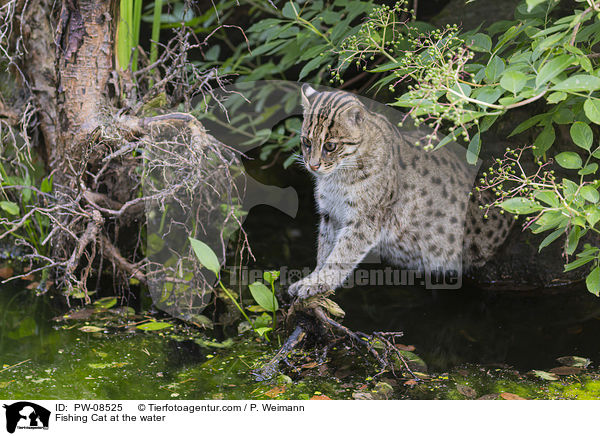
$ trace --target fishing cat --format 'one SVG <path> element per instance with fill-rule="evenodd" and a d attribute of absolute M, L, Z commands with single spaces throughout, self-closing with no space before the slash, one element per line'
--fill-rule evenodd
<path fill-rule="evenodd" d="M 315 194 L 320 220 L 318 242 L 317 267 L 312 273 L 288 288 L 289 295 L 304 298 L 339 287 L 369 252 L 376 252 L 384 259 L 394 265 L 427 273 L 440 270 L 461 273 L 463 269 L 484 264 L 505 239 L 512 224 L 511 219 L 492 208 L 486 223 L 479 206 L 490 201 L 479 194 L 468 197 L 473 185 L 474 172 L 461 158 L 444 148 L 428 153 L 415 144 L 425 134 L 421 131 L 400 131 L 384 116 L 370 110 L 353 94 L 339 91 L 320 92 L 305 84 L 301 92 L 304 115 L 301 137 L 303 163 L 315 179 Z"/>

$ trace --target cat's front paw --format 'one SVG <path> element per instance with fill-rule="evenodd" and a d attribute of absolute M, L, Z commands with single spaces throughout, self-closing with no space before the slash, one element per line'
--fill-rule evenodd
<path fill-rule="evenodd" d="M 306 278 L 290 285 L 287 292 L 290 296 L 295 297 L 299 299 L 305 299 L 311 296 L 323 293 L 330 289 L 330 287 L 322 283 L 311 281 Z"/>

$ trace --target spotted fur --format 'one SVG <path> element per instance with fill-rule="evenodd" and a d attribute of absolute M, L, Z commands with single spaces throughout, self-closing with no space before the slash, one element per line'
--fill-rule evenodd
<path fill-rule="evenodd" d="M 315 194 L 320 220 L 318 242 L 317 267 L 309 276 L 291 285 L 287 292 L 302 298 L 339 287 L 347 277 L 369 252 L 375 252 L 393 265 L 428 272 L 440 269 L 461 272 L 463 268 L 484 263 L 504 240 L 510 227 L 510 220 L 492 210 L 489 223 L 485 223 L 478 205 L 486 201 L 476 195 L 469 200 L 473 177 L 463 160 L 443 148 L 431 154 L 414 145 L 424 133 L 416 131 L 399 132 L 387 118 L 367 109 L 356 96 L 343 92 L 318 92 L 305 84 L 302 89 L 304 116 L 301 135 L 302 161 L 316 181 Z"/>

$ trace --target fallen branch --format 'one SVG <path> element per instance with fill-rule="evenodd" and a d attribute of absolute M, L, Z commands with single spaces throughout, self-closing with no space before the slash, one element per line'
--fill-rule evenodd
<path fill-rule="evenodd" d="M 418 379 L 411 369 L 408 363 L 394 343 L 395 339 L 402 336 L 402 332 L 376 332 L 370 335 L 357 331 L 353 331 L 332 318 L 328 312 L 338 316 L 343 316 L 343 312 L 337 304 L 327 298 L 332 292 L 318 296 L 309 298 L 305 300 L 296 300 L 288 312 L 287 318 L 296 320 L 293 331 L 272 359 L 255 374 L 257 381 L 269 380 L 277 374 L 280 362 L 284 360 L 288 354 L 310 340 L 316 343 L 343 341 L 349 342 L 353 348 L 365 349 L 380 364 L 380 370 L 376 376 L 390 370 L 397 378 L 398 360 L 413 379 Z M 322 332 L 327 332 L 326 336 Z"/>

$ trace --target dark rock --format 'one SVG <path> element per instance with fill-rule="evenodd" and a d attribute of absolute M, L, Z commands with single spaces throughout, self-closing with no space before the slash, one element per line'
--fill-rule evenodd
<path fill-rule="evenodd" d="M 465 30 L 471 30 L 476 28 L 481 25 L 483 28 L 497 21 L 514 19 L 514 12 L 516 7 L 522 0 L 504 0 L 500 1 L 494 0 L 479 0 L 475 1 L 459 0 L 451 0 L 445 8 L 435 17 L 430 22 L 439 27 L 449 24 L 458 24 Z"/>

